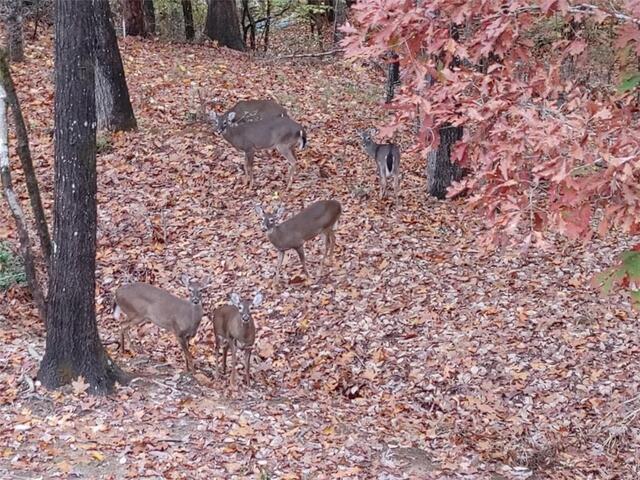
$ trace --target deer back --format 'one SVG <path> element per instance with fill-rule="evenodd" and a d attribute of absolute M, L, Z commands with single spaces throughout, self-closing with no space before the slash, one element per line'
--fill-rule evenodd
<path fill-rule="evenodd" d="M 145 283 L 133 283 L 119 287 L 115 295 L 117 304 L 128 317 L 145 319 L 152 322 L 161 328 L 173 331 L 177 334 L 185 334 L 193 337 L 201 321 L 203 312 L 201 303 L 194 304 L 187 300 L 181 299 L 162 289 Z"/>
<path fill-rule="evenodd" d="M 234 114 L 232 125 L 263 120 L 276 117 L 288 117 L 288 114 L 285 108 L 273 101 L 269 100 L 243 100 L 238 102 L 235 106 L 226 113 L 227 117 L 232 111 Z"/>
<path fill-rule="evenodd" d="M 276 117 L 262 120 L 234 125 L 229 125 L 222 133 L 224 138 L 236 148 L 243 151 L 252 150 L 258 150 L 276 148 L 290 148 L 298 144 L 301 149 L 306 142 L 306 136 L 303 127 L 293 120 L 287 117 Z"/>
<path fill-rule="evenodd" d="M 284 250 L 300 246 L 307 240 L 313 238 L 323 231 L 334 226 L 338 219 L 341 213 L 341 206 L 339 202 L 335 200 L 322 200 L 313 203 L 294 216 L 273 228 L 268 234 L 270 240 L 279 250 Z"/>

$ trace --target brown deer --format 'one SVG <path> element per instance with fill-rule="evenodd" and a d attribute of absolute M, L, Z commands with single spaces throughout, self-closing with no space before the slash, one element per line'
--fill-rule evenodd
<path fill-rule="evenodd" d="M 115 320 L 119 321 L 121 313 L 125 314 L 127 319 L 122 326 L 120 334 L 120 348 L 124 353 L 125 347 L 125 337 L 128 333 L 129 328 L 146 322 L 151 322 L 163 329 L 172 331 L 178 340 L 184 354 L 187 371 L 192 371 L 193 367 L 191 355 L 189 351 L 189 342 L 195 335 L 202 319 L 203 311 L 201 300 L 201 293 L 209 284 L 207 278 L 206 283 L 193 282 L 183 275 L 182 280 L 190 292 L 190 300 L 181 299 L 162 289 L 145 283 L 138 282 L 124 285 L 117 289 L 115 293 L 116 307 L 114 313 Z"/>
<path fill-rule="evenodd" d="M 297 160 L 294 148 L 305 149 L 307 142 L 306 132 L 302 126 L 288 117 L 273 117 L 255 121 L 238 124 L 234 123 L 236 116 L 233 111 L 223 115 L 211 114 L 215 121 L 216 129 L 234 148 L 245 153 L 245 173 L 248 185 L 252 188 L 254 183 L 253 172 L 253 162 L 255 153 L 260 150 L 275 149 L 286 158 L 289 163 L 287 179 L 287 188 L 291 186 L 296 167 Z"/>
<path fill-rule="evenodd" d="M 278 261 L 275 276 L 276 281 L 279 280 L 280 269 L 287 251 L 293 248 L 298 253 L 305 275 L 310 277 L 306 267 L 304 251 L 304 243 L 322 233 L 325 240 L 325 252 L 321 261 L 320 276 L 322 275 L 324 260 L 332 254 L 335 243 L 335 235 L 334 228 L 341 214 L 341 204 L 335 200 L 322 200 L 313 203 L 292 217 L 282 223 L 278 224 L 285 210 L 281 205 L 273 215 L 264 211 L 260 205 L 256 205 L 255 210 L 262 220 L 262 228 L 267 234 L 268 238 L 278 251 Z"/>
<path fill-rule="evenodd" d="M 236 292 L 231 295 L 231 305 L 225 305 L 216 309 L 213 314 L 213 318 L 216 347 L 216 354 L 219 355 L 222 347 L 222 373 L 226 375 L 226 361 L 228 349 L 231 348 L 232 361 L 231 383 L 235 385 L 236 363 L 236 352 L 238 348 L 244 351 L 245 382 L 248 386 L 250 379 L 249 365 L 252 348 L 255 341 L 255 326 L 251 313 L 251 307 L 257 307 L 262 301 L 262 295 L 259 291 L 252 301 L 242 300 Z M 220 366 L 220 359 L 217 364 Z"/>
<path fill-rule="evenodd" d="M 376 130 L 357 131 L 362 141 L 362 145 L 365 151 L 376 163 L 380 186 L 379 199 L 384 198 L 386 192 L 388 179 L 392 179 L 394 188 L 394 202 L 397 202 L 400 185 L 400 151 L 398 145 L 391 143 L 381 144 L 375 143 L 372 137 Z"/>

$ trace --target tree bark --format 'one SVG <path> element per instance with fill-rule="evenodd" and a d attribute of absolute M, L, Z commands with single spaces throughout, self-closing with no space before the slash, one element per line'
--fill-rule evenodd
<path fill-rule="evenodd" d="M 185 33 L 185 37 L 187 41 L 191 41 L 194 39 L 195 35 L 193 16 L 192 4 L 191 0 L 182 0 L 182 7 L 184 18 Z"/>
<path fill-rule="evenodd" d="M 340 29 L 346 20 L 346 4 L 345 0 L 334 0 L 333 6 L 334 16 L 333 36 L 334 44 L 336 44 L 341 41 L 344 36 Z"/>
<path fill-rule="evenodd" d="M 108 0 L 94 0 L 95 9 L 94 9 L 97 33 L 95 78 L 96 82 L 96 94 L 97 124 L 98 130 L 105 129 L 111 131 L 125 131 L 135 129 L 137 126 L 129 95 L 122 61 L 118 46 L 115 30 L 112 21 L 112 17 Z"/>
<path fill-rule="evenodd" d="M 8 0 L 8 14 L 6 20 L 6 27 L 8 38 L 8 43 L 9 57 L 12 62 L 20 62 L 24 60 L 23 37 L 22 0 Z"/>
<path fill-rule="evenodd" d="M 25 177 L 25 181 L 40 243 L 44 259 L 48 270 L 51 260 L 52 245 L 45 213 L 42 203 L 39 187 L 32 160 L 26 126 L 7 61 L 5 52 L 0 52 L 0 82 L 4 87 L 7 95 L 7 99 L 13 113 L 14 124 L 16 132 L 17 144 L 17 151 Z"/>
<path fill-rule="evenodd" d="M 235 50 L 244 51 L 245 47 L 240 30 L 239 21 L 235 0 L 209 0 L 205 28 L 205 33 L 210 39 L 218 41 L 220 45 L 228 47 Z"/>
<path fill-rule="evenodd" d="M 387 75 L 386 96 L 385 103 L 390 103 L 393 99 L 395 95 L 395 87 L 399 84 L 400 76 L 400 70 L 399 57 L 397 53 L 392 50 L 388 52 L 386 60 L 388 62 L 387 69 Z"/>
<path fill-rule="evenodd" d="M 270 33 L 271 19 L 271 0 L 266 0 L 266 20 L 264 28 L 264 33 L 263 52 L 267 52 L 269 44 Z"/>
<path fill-rule="evenodd" d="M 439 128 L 440 142 L 437 149 L 429 152 L 427 159 L 427 185 L 429 194 L 441 200 L 446 198 L 447 190 L 453 181 L 460 179 L 462 174 L 461 168 L 458 165 L 451 162 L 451 149 L 454 144 L 463 137 L 463 127 L 455 127 L 448 124 L 444 124 Z"/>
<path fill-rule="evenodd" d="M 148 34 L 155 35 L 156 31 L 155 9 L 153 0 L 143 0 L 143 12 L 145 28 L 145 32 Z"/>
<path fill-rule="evenodd" d="M 144 25 L 143 0 L 122 0 L 123 16 L 124 15 L 126 35 L 131 36 L 143 36 L 145 33 Z"/>
<path fill-rule="evenodd" d="M 250 46 L 251 50 L 256 50 L 256 23 L 250 8 L 249 0 L 243 0 L 242 5 L 242 21 L 243 37 L 243 41 L 246 46 L 247 38 L 247 33 L 251 34 L 250 35 Z M 249 22 L 245 24 L 245 18 Z"/>
<path fill-rule="evenodd" d="M 100 341 L 95 314 L 96 212 L 96 128 L 94 67 L 95 63 L 96 26 L 94 10 L 95 1 L 55 0 L 55 7 L 55 163 L 54 242 L 55 246 L 49 283 L 49 301 L 47 311 L 47 329 L 45 354 L 37 377 L 46 388 L 57 388 L 81 376 L 90 384 L 90 393 L 103 394 L 112 390 L 115 382 L 123 380 L 123 374 L 108 357 Z"/>
<path fill-rule="evenodd" d="M 0 85 L 0 176 L 6 198 L 15 221 L 20 243 L 27 281 L 40 316 L 43 322 L 46 322 L 46 306 L 44 296 L 38 280 L 33 257 L 29 235 L 26 226 L 25 217 L 18 198 L 15 193 L 13 187 L 10 169 L 8 149 L 8 128 L 6 107 L 8 102 L 8 97 L 3 85 Z M 3 53 L 3 61 L 6 65 L 6 61 Z"/>

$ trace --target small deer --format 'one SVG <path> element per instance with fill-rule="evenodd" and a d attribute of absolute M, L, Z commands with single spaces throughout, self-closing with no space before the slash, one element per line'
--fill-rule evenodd
<path fill-rule="evenodd" d="M 116 307 L 113 315 L 118 322 L 123 311 L 127 318 L 122 327 L 120 334 L 120 348 L 123 353 L 125 349 L 125 334 L 127 337 L 129 328 L 146 322 L 151 322 L 163 329 L 172 331 L 178 340 L 184 354 L 187 372 L 193 370 L 192 359 L 189 349 L 189 342 L 195 335 L 202 319 L 203 311 L 201 300 L 201 293 L 209 284 L 208 279 L 203 283 L 191 281 L 183 275 L 182 280 L 190 292 L 190 300 L 181 299 L 162 289 L 148 284 L 139 282 L 124 285 L 117 289 L 115 293 Z"/>
<path fill-rule="evenodd" d="M 291 187 L 297 161 L 294 148 L 305 149 L 307 142 L 306 132 L 302 126 L 288 117 L 273 117 L 255 121 L 238 124 L 234 123 L 237 115 L 232 111 L 223 115 L 212 114 L 218 132 L 234 147 L 245 154 L 245 174 L 248 185 L 252 188 L 254 183 L 253 172 L 253 162 L 255 153 L 260 150 L 275 149 L 286 158 L 289 163 L 287 179 L 287 188 Z"/>
<path fill-rule="evenodd" d="M 250 379 L 249 369 L 251 352 L 255 341 L 255 325 L 251 313 L 251 307 L 257 307 L 262 301 L 262 295 L 259 291 L 252 301 L 242 300 L 236 292 L 231 295 L 231 305 L 225 305 L 216 309 L 213 314 L 216 354 L 220 355 L 220 347 L 222 347 L 222 373 L 226 375 L 226 360 L 229 347 L 231 348 L 232 364 L 231 383 L 235 385 L 236 363 L 236 349 L 244 350 L 245 382 L 248 386 Z"/>
<path fill-rule="evenodd" d="M 367 154 L 376 161 L 380 185 L 379 199 L 382 199 L 385 195 L 387 187 L 387 179 L 393 179 L 394 195 L 394 202 L 397 202 L 400 184 L 400 148 L 394 143 L 378 144 L 372 139 L 372 135 L 376 130 L 366 130 L 364 131 L 357 131 L 362 140 L 362 145 Z"/>
<path fill-rule="evenodd" d="M 287 250 L 294 249 L 298 253 L 305 275 L 310 277 L 306 267 L 304 251 L 304 242 L 322 234 L 325 240 L 325 251 L 321 261 L 320 276 L 322 275 L 324 261 L 327 256 L 331 256 L 335 243 L 335 235 L 334 228 L 341 214 L 341 204 L 335 200 L 322 200 L 313 203 L 297 214 L 282 223 L 278 224 L 284 212 L 284 207 L 280 206 L 274 214 L 270 214 L 264 211 L 260 205 L 255 205 L 255 210 L 262 220 L 262 230 L 266 232 L 268 238 L 278 251 L 278 261 L 275 276 L 277 282 L 279 278 L 280 270 Z"/>

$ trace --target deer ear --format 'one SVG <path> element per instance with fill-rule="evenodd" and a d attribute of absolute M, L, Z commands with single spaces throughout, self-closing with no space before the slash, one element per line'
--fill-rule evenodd
<path fill-rule="evenodd" d="M 282 218 L 283 214 L 284 214 L 285 208 L 283 205 L 280 205 L 277 210 L 275 216 L 278 218 Z"/>
<path fill-rule="evenodd" d="M 261 292 L 257 292 L 254 298 L 252 303 L 254 307 L 256 307 L 261 304 L 262 300 L 263 300 L 263 296 Z"/>
<path fill-rule="evenodd" d="M 228 122 L 232 122 L 235 118 L 236 117 L 236 113 L 232 111 L 227 114 L 227 120 Z"/>
<path fill-rule="evenodd" d="M 258 204 L 257 203 L 254 207 L 255 212 L 261 217 L 263 217 L 265 216 L 263 208 Z"/>
<path fill-rule="evenodd" d="M 188 287 L 190 284 L 190 280 L 188 275 L 186 274 L 182 274 L 181 277 L 181 281 L 183 284 L 184 285 Z"/>
<path fill-rule="evenodd" d="M 230 298 L 231 302 L 236 308 L 240 308 L 240 304 L 241 300 L 239 295 L 235 292 L 231 294 Z"/>

